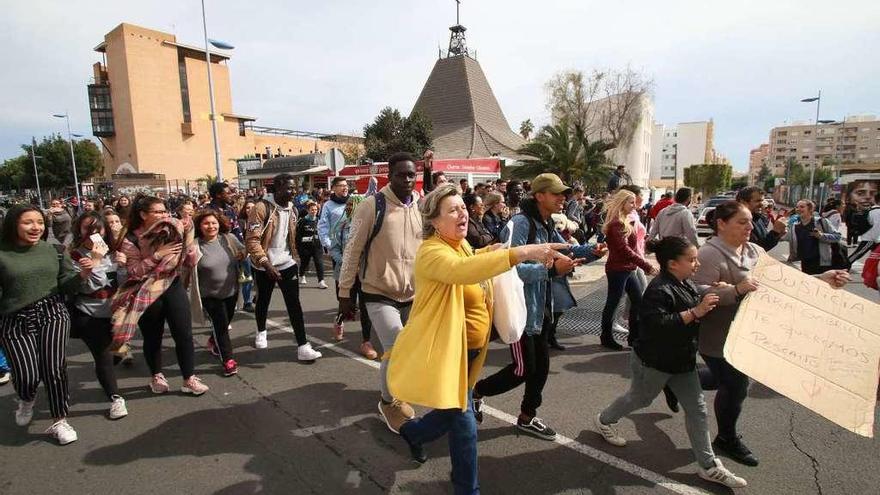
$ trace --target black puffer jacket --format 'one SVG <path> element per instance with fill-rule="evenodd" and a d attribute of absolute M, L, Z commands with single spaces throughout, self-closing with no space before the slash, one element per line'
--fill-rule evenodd
<path fill-rule="evenodd" d="M 696 287 L 690 280 L 680 281 L 666 271 L 662 272 L 649 283 L 644 295 L 640 310 L 640 332 L 634 345 L 635 351 L 645 366 L 670 374 L 690 372 L 695 369 L 697 348 L 696 338 L 699 330 L 699 323 L 693 322 L 685 326 L 680 313 L 696 306 L 701 301 Z"/>

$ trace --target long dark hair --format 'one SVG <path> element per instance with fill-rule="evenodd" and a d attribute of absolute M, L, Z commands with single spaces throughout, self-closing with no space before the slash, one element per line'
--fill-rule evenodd
<path fill-rule="evenodd" d="M 730 200 L 720 204 L 713 210 L 706 214 L 706 221 L 712 230 L 716 235 L 718 234 L 717 227 L 718 220 L 728 221 L 739 212 L 748 208 L 745 205 L 735 200 Z"/>
<path fill-rule="evenodd" d="M 2 232 L 2 243 L 10 246 L 15 244 L 16 239 L 18 239 L 18 223 L 22 215 L 31 211 L 39 212 L 44 222 L 44 231 L 41 239 L 45 241 L 48 236 L 48 223 L 45 213 L 38 207 L 34 205 L 26 205 L 20 204 L 12 207 L 7 213 L 3 221 Z"/>
<path fill-rule="evenodd" d="M 141 227 L 144 222 L 140 215 L 141 212 L 148 212 L 153 204 L 166 204 L 163 200 L 157 197 L 144 195 L 135 197 L 132 201 L 132 206 L 128 224 L 128 231 L 132 232 Z"/>
<path fill-rule="evenodd" d="M 90 211 L 84 213 L 75 219 L 72 226 L 72 240 L 69 248 L 71 252 L 81 247 L 85 240 L 93 234 L 98 233 L 103 229 L 104 233 L 102 237 L 105 242 L 112 252 L 115 250 L 115 245 L 112 232 L 108 228 L 103 214 L 96 211 Z M 81 232 L 83 223 L 87 220 L 92 220 L 88 225 L 88 231 L 84 238 Z"/>

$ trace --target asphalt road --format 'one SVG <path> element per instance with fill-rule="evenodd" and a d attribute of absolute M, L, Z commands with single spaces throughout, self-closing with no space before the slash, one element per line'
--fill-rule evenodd
<path fill-rule="evenodd" d="M 129 416 L 116 422 L 105 419 L 108 406 L 94 376 L 90 355 L 79 340 L 70 341 L 68 368 L 73 406 L 70 421 L 79 433 L 79 441 L 61 448 L 42 433 L 51 423 L 42 389 L 33 423 L 25 429 L 13 425 L 14 395 L 10 385 L 0 388 L 0 490 L 1 494 L 172 493 L 212 494 L 267 493 L 451 493 L 448 481 L 450 467 L 445 439 L 428 446 L 429 462 L 420 467 L 409 460 L 405 443 L 386 428 L 377 415 L 377 363 L 355 358 L 361 334 L 358 325 L 349 322 L 344 343 L 329 346 L 334 306 L 333 291 L 316 289 L 313 283 L 301 292 L 308 332 L 325 356 L 313 364 L 298 364 L 279 294 L 275 294 L 270 315 L 279 325 L 271 329 L 268 350 L 253 349 L 253 316 L 239 312 L 231 332 L 241 370 L 236 377 L 223 378 L 220 366 L 204 347 L 210 331 L 206 328 L 195 329 L 197 372 L 212 389 L 197 399 L 176 392 L 154 397 L 147 388 L 149 372 L 139 352 L 133 368 L 118 368 L 120 387 L 128 402 Z M 591 428 L 591 417 L 628 388 L 628 353 L 604 352 L 595 336 L 567 332 L 563 340 L 569 350 L 554 354 L 540 416 L 561 433 L 557 443 L 519 435 L 509 421 L 518 411 L 522 389 L 489 399 L 486 419 L 480 428 L 480 476 L 483 493 L 524 494 L 553 493 L 639 494 L 644 493 L 729 493 L 698 478 L 685 432 L 683 414 L 671 414 L 661 400 L 619 424 L 629 443 L 625 448 L 610 447 Z M 752 388 L 740 423 L 744 439 L 761 459 L 761 465 L 752 469 L 727 460 L 725 464 L 750 482 L 745 494 L 880 494 L 880 442 L 852 434 L 757 383 Z M 604 283 L 596 266 L 583 273 L 576 291 L 588 301 Z M 510 360 L 507 348 L 493 343 L 485 374 L 494 372 Z M 172 347 L 165 347 L 166 373 L 174 391 L 181 383 Z"/>

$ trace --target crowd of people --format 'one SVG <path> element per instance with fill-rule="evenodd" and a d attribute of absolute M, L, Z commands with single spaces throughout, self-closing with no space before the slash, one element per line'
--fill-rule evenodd
<path fill-rule="evenodd" d="M 325 254 L 331 261 L 338 308 L 333 324 L 333 339 L 344 340 L 346 322 L 360 320 L 361 353 L 368 359 L 380 358 L 371 341 L 374 332 L 383 352 L 377 382 L 377 411 L 391 432 L 403 438 L 416 462 L 426 462 L 424 444 L 448 435 L 452 480 L 455 493 L 479 493 L 477 433 L 488 399 L 524 386 L 516 428 L 544 440 L 554 440 L 558 433 L 537 415 L 550 374 L 551 349 L 564 350 L 555 337 L 560 317 L 577 304 L 568 282 L 576 267 L 604 257 L 608 288 L 601 324 L 601 345 L 612 351 L 630 349 L 631 389 L 593 416 L 593 428 L 609 444 L 622 448 L 627 442 L 615 427 L 620 419 L 647 405 L 662 391 L 673 412 L 681 407 L 701 478 L 736 489 L 747 482 L 723 466 L 717 452 L 750 467 L 760 463 L 737 429 L 751 380 L 723 358 L 724 341 L 741 300 L 759 287 L 751 274 L 760 255 L 786 239 L 803 270 L 840 289 L 848 280 L 848 258 L 841 244 L 839 204 L 829 203 L 818 216 L 809 200 L 797 202 L 797 224 L 763 216 L 763 191 L 750 187 L 716 207 L 709 219 L 714 235 L 700 246 L 691 210 L 692 192 L 685 187 L 648 207 L 639 187 L 628 183 L 618 168 L 601 198 L 587 198 L 581 186 L 570 187 L 554 174 L 544 173 L 529 181 L 505 180 L 473 185 L 451 183 L 443 172 L 433 172 L 428 151 L 421 192 L 417 188 L 416 158 L 404 152 L 388 158 L 388 184 L 357 195 L 343 176 L 332 179 L 328 189 L 309 194 L 287 173 L 274 177 L 270 191 L 235 191 L 226 183 L 215 183 L 204 197 L 121 196 L 108 201 L 88 200 L 73 211 L 54 199 L 47 211 L 26 204 L 13 207 L 4 218 L 0 246 L 0 341 L 0 367 L 10 369 L 18 401 L 14 419 L 20 427 L 31 423 L 39 382 L 44 383 L 54 421 L 48 432 L 62 445 L 77 440 L 77 433 L 67 420 L 70 404 L 65 358 L 68 336 L 82 339 L 93 357 L 96 377 L 108 399 L 110 420 L 129 414 L 116 383 L 115 365 L 134 359 L 129 341 L 139 332 L 143 340 L 142 356 L 150 371 L 147 386 L 156 395 L 172 389 L 163 371 L 161 348 L 166 326 L 173 338 L 183 393 L 202 396 L 209 388 L 194 372 L 193 323 L 211 322 L 208 347 L 224 377 L 239 373 L 229 332 L 237 309 L 255 314 L 254 348 L 268 347 L 267 314 L 275 286 L 281 291 L 300 361 L 313 362 L 323 356 L 310 342 L 299 293 L 313 261 L 316 287 L 328 289 L 324 268 Z M 495 304 L 493 278 L 514 268 L 523 284 L 526 321 L 521 339 L 509 345 L 510 363 L 490 376 L 480 376 L 492 335 Z M 712 441 L 703 390 L 717 390 L 714 401 L 717 432 Z M 626 329 L 616 321 L 626 295 Z M 871 231 L 861 237 L 867 243 L 880 221 L 872 211 Z M 614 331 L 627 333 L 626 347 L 615 340 Z M 418 418 L 412 405 L 432 409 Z"/>

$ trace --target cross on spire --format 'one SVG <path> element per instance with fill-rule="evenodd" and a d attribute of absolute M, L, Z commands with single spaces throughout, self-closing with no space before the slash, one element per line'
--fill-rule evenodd
<path fill-rule="evenodd" d="M 456 25 L 449 28 L 451 32 L 448 52 L 446 57 L 450 57 L 469 54 L 466 44 L 465 35 L 466 28 L 460 24 L 460 0 L 455 0 L 456 4 Z"/>

